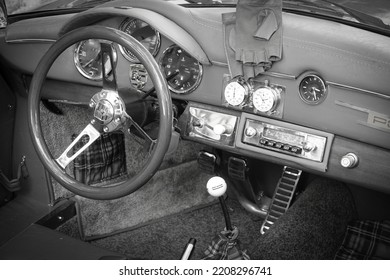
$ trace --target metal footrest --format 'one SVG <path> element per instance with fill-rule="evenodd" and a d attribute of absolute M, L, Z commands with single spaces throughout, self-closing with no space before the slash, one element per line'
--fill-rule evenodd
<path fill-rule="evenodd" d="M 261 230 L 261 234 L 263 234 L 284 214 L 285 214 L 290 206 L 293 196 L 300 178 L 302 171 L 292 168 L 285 166 L 281 177 L 275 190 L 270 207 L 268 214 L 262 225 Z"/>

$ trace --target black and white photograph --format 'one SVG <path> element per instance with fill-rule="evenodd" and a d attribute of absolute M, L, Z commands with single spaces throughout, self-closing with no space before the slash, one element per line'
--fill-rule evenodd
<path fill-rule="evenodd" d="M 0 269 L 5 279 L 67 279 L 71 277 L 95 279 L 211 279 L 223 277 L 227 279 L 365 279 L 382 277 L 390 261 L 390 0 L 0 0 Z"/>

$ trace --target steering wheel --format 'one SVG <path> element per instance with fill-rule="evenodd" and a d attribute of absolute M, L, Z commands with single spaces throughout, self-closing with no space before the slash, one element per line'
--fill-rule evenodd
<path fill-rule="evenodd" d="M 28 99 L 28 121 L 32 141 L 40 159 L 45 167 L 54 178 L 66 188 L 77 195 L 97 200 L 121 198 L 137 190 L 150 180 L 157 171 L 169 147 L 172 129 L 172 103 L 167 83 L 154 58 L 144 46 L 131 36 L 119 30 L 98 26 L 90 26 L 77 29 L 66 34 L 53 44 L 38 64 L 31 82 Z M 80 41 L 97 38 L 101 43 L 102 74 L 103 84 L 102 89 L 93 96 L 90 101 L 90 107 L 95 110 L 91 121 L 59 158 L 54 159 L 49 150 L 43 137 L 40 119 L 40 95 L 42 87 L 48 72 L 57 57 L 69 47 Z M 77 181 L 65 172 L 66 166 L 103 134 L 119 130 L 128 130 L 133 126 L 150 145 L 150 156 L 138 174 L 122 183 L 105 187 L 93 187 Z M 155 87 L 159 104 L 159 114 L 160 120 L 158 138 L 154 140 L 127 114 L 125 104 L 118 93 L 115 69 L 111 45 L 114 42 L 124 47 L 134 54 L 145 67 Z M 69 158 L 68 154 L 83 135 L 88 135 L 89 141 Z"/>

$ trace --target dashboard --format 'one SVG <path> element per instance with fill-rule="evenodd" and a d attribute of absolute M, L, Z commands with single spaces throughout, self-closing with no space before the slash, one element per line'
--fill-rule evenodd
<path fill-rule="evenodd" d="M 231 73 L 227 59 L 223 31 L 222 14 L 232 12 L 233 8 L 186 8 L 167 1 L 150 1 L 116 1 L 76 14 L 68 14 L 52 17 L 44 17 L 24 20 L 11 24 L 1 36 L 0 51 L 2 56 L 12 67 L 26 76 L 27 83 L 40 59 L 52 44 L 63 34 L 80 27 L 91 25 L 99 25 L 121 30 L 138 39 L 155 58 L 166 78 L 173 99 L 185 103 L 186 107 L 178 122 L 182 137 L 240 155 L 292 166 L 300 169 L 390 193 L 390 79 L 390 38 L 385 36 L 338 23 L 302 15 L 283 12 L 283 55 L 281 60 L 274 63 L 270 70 L 249 80 Z M 70 48 L 59 57 L 49 73 L 43 96 L 51 100 L 87 105 L 91 96 L 101 84 L 102 76 L 99 40 L 92 38 Z M 132 53 L 120 46 L 113 44 L 113 58 L 117 74 L 118 88 L 124 88 L 126 95 L 141 95 L 154 88 L 145 68 Z"/>

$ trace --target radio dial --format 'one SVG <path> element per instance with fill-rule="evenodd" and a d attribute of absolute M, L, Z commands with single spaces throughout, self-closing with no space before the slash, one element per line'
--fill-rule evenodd
<path fill-rule="evenodd" d="M 250 126 L 248 127 L 247 127 L 245 131 L 245 135 L 250 138 L 254 137 L 255 135 L 256 137 L 257 132 L 258 131 L 254 128 Z"/>
<path fill-rule="evenodd" d="M 311 152 L 315 150 L 316 149 L 316 145 L 310 142 L 305 142 L 303 146 L 303 150 L 306 152 Z"/>

